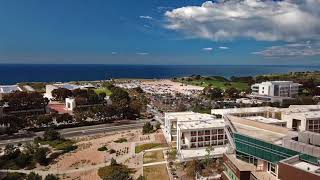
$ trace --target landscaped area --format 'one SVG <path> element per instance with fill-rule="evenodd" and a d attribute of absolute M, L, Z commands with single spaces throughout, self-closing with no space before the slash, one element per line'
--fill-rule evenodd
<path fill-rule="evenodd" d="M 139 153 L 145 150 L 156 148 L 165 147 L 166 145 L 158 143 L 147 143 L 149 144 L 145 144 L 137 145 L 135 148 L 135 153 Z"/>
<path fill-rule="evenodd" d="M 95 89 L 95 92 L 98 94 L 104 93 L 108 96 L 110 96 L 112 93 L 109 89 L 105 88 L 98 88 L 100 89 Z"/>
<path fill-rule="evenodd" d="M 182 82 L 180 83 L 191 85 L 200 86 L 204 87 L 211 86 L 215 88 L 220 88 L 226 90 L 224 89 L 230 88 L 232 87 L 242 91 L 248 90 L 249 86 L 247 83 L 241 82 L 232 82 L 227 79 L 220 77 L 202 77 L 198 78 L 192 77 L 188 77 L 186 78 L 178 78 L 174 81 Z"/>
<path fill-rule="evenodd" d="M 147 152 L 144 154 L 143 163 L 145 164 L 149 163 L 158 162 L 164 161 L 164 157 L 163 152 L 162 150 L 157 150 L 159 151 L 153 151 Z"/>
<path fill-rule="evenodd" d="M 148 180 L 169 180 L 169 175 L 168 177 L 167 169 L 165 164 L 163 164 L 159 165 L 147 166 L 143 168 L 143 173 L 144 177 Z"/>

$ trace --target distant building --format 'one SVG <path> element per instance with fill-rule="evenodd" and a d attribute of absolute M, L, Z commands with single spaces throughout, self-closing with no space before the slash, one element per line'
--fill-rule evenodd
<path fill-rule="evenodd" d="M 16 91 L 22 91 L 22 89 L 17 85 L 0 85 L 0 100 L 2 100 L 3 96 L 6 94 L 12 93 Z"/>
<path fill-rule="evenodd" d="M 270 102 L 275 103 L 273 102 L 278 102 L 282 103 L 285 100 L 296 98 L 299 92 L 299 87 L 301 87 L 301 84 L 295 83 L 291 81 L 267 81 L 261 83 L 253 84 L 251 87 L 252 92 L 248 97 L 255 99 L 261 100 L 266 102 Z"/>
<path fill-rule="evenodd" d="M 251 86 L 252 94 L 261 95 L 271 96 L 282 97 L 295 97 L 298 95 L 299 89 L 300 84 L 292 82 L 293 81 L 266 81 L 268 82 L 257 83 L 259 84 L 254 84 Z"/>

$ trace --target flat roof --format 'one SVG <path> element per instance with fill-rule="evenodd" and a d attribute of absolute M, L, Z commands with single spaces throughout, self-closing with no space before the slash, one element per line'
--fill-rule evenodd
<path fill-rule="evenodd" d="M 313 119 L 316 118 L 320 118 L 320 109 L 319 111 L 315 111 L 301 112 L 293 112 L 286 114 L 288 115 L 298 117 L 309 118 Z"/>
<path fill-rule="evenodd" d="M 268 124 L 276 124 L 281 123 L 285 123 L 288 122 L 284 120 L 280 120 L 273 118 L 266 118 L 262 116 L 247 116 L 249 117 L 244 117 L 244 119 L 247 119 L 260 122 Z"/>
<path fill-rule="evenodd" d="M 203 158 L 208 154 L 206 150 L 206 147 L 202 147 L 204 148 L 192 149 L 186 149 L 180 150 L 180 154 L 183 160 L 184 159 L 201 158 Z M 216 157 L 222 157 L 223 153 L 226 153 L 228 149 L 228 147 L 226 146 L 221 146 L 217 147 L 214 147 L 214 149 L 210 154 L 211 156 Z"/>
<path fill-rule="evenodd" d="M 256 138 L 261 140 L 273 143 L 275 143 L 283 138 L 287 136 L 287 134 L 284 134 L 260 128 L 247 125 L 239 123 L 233 122 L 232 122 L 235 127 L 240 134 L 246 135 L 250 137 Z"/>
<path fill-rule="evenodd" d="M 173 113 L 166 113 L 165 116 L 172 120 L 177 120 L 178 122 L 183 121 L 192 121 L 207 120 L 211 120 L 215 119 L 215 116 L 209 114 L 205 114 L 192 112 L 175 112 Z"/>
<path fill-rule="evenodd" d="M 256 107 L 240 108 L 236 108 L 220 109 L 212 109 L 211 112 L 213 114 L 227 114 L 244 113 L 249 113 L 266 112 L 273 112 L 280 111 L 280 109 L 278 108 L 267 106 L 263 106 L 265 107 Z"/>
<path fill-rule="evenodd" d="M 314 172 L 320 169 L 320 167 L 303 161 L 298 160 L 300 161 L 297 161 L 291 164 L 293 166 L 300 169 L 310 172 Z"/>
<path fill-rule="evenodd" d="M 227 159 L 230 159 L 235 166 L 241 171 L 251 171 L 255 170 L 255 166 L 254 165 L 241 160 L 237 159 L 235 154 L 226 154 L 228 153 L 224 154 L 229 158 Z"/>
<path fill-rule="evenodd" d="M 205 129 L 220 128 L 224 128 L 225 124 L 224 120 L 222 119 L 214 119 L 212 120 L 202 120 L 196 121 L 182 122 L 178 123 L 178 125 L 179 129 L 184 130 L 201 129 Z"/>

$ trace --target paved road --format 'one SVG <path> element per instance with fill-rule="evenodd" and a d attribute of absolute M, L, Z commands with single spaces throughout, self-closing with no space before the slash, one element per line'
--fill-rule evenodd
<path fill-rule="evenodd" d="M 69 128 L 58 130 L 64 138 L 72 138 L 76 137 L 93 135 L 101 133 L 104 133 L 116 131 L 127 130 L 141 128 L 143 127 L 144 123 L 148 121 L 149 120 L 140 120 L 136 121 L 133 121 L 129 124 L 122 125 L 118 123 L 103 124 L 99 125 L 87 126 L 71 128 Z M 12 144 L 23 143 L 31 141 L 36 137 L 44 135 L 43 134 L 43 132 L 37 132 L 33 137 L 4 140 L 0 140 L 0 147 L 5 145 L 8 144 Z"/>

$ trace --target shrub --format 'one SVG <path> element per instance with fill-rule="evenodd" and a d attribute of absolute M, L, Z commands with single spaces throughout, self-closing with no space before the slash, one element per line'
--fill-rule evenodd
<path fill-rule="evenodd" d="M 103 147 L 98 148 L 98 151 L 108 151 L 108 148 L 105 146 L 101 146 Z"/>
<path fill-rule="evenodd" d="M 113 142 L 117 143 L 120 143 L 127 142 L 127 139 L 123 138 L 121 138 L 119 139 Z"/>

